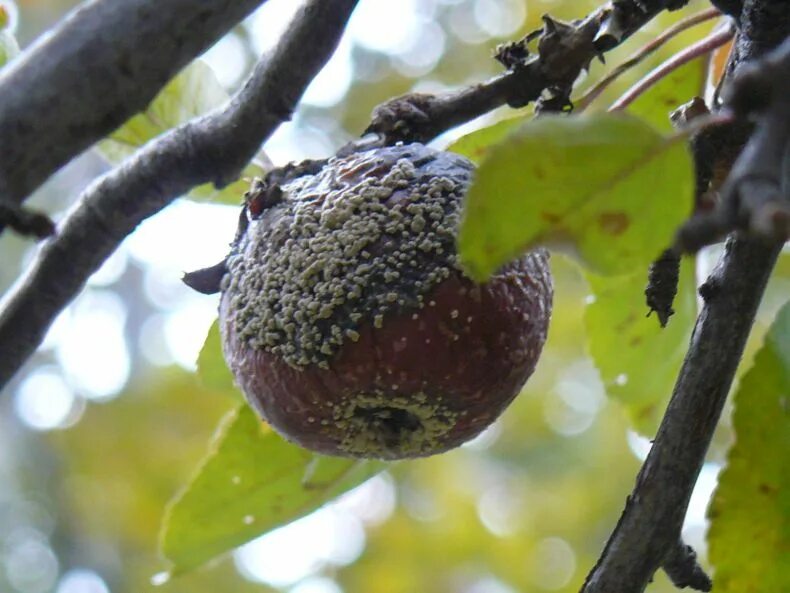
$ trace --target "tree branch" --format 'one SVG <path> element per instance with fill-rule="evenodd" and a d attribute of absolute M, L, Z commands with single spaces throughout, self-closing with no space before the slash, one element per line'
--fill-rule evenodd
<path fill-rule="evenodd" d="M 131 159 L 93 183 L 80 198 L 77 206 L 63 222 L 56 237 L 45 243 L 31 267 L 0 304 L 0 389 L 7 382 L 39 344 L 54 318 L 82 288 L 89 277 L 138 224 L 196 185 L 211 181 L 221 185 L 235 179 L 262 143 L 282 121 L 288 119 L 307 86 L 336 48 L 357 0 L 309 0 L 297 14 L 272 54 L 261 60 L 243 87 L 224 108 L 172 130 L 136 153 Z"/>
<path fill-rule="evenodd" d="M 387 145 L 402 141 L 426 142 L 447 130 L 503 105 L 518 108 L 540 99 L 538 107 L 544 110 L 559 110 L 568 105 L 571 88 L 581 71 L 588 68 L 592 60 L 617 47 L 664 9 L 672 10 L 684 6 L 688 0 L 612 0 L 581 20 L 566 24 L 544 15 L 544 28 L 520 41 L 500 48 L 498 58 L 509 67 L 508 71 L 490 80 L 459 91 L 439 95 L 416 93 L 395 98 L 377 107 L 367 131 L 381 135 Z M 533 54 L 527 46 L 534 38 L 538 38 L 538 52 Z M 540 97 L 547 90 L 551 95 L 548 99 Z"/>
<path fill-rule="evenodd" d="M 724 254 L 716 268 L 700 290 L 705 302 L 696 324 L 672 397 L 648 457 L 640 471 L 624 511 L 597 564 L 587 578 L 581 593 L 635 593 L 643 591 L 657 568 L 663 565 L 676 578 L 678 566 L 692 567 L 680 581 L 690 584 L 695 580 L 695 565 L 678 553 L 678 541 L 688 502 L 738 365 L 766 284 L 783 244 L 782 240 L 769 241 L 753 236 L 732 236 L 726 244 Z M 743 26 L 740 34 L 738 60 L 756 59 L 766 50 L 779 44 L 790 32 L 790 21 L 784 0 L 746 0 L 740 21 Z M 754 133 L 730 175 L 733 184 L 741 185 L 739 180 L 764 172 L 757 156 L 776 148 L 777 137 L 771 130 L 785 130 L 781 152 L 787 164 L 787 131 L 790 119 L 786 103 L 787 95 L 769 94 L 770 107 L 764 105 Z M 776 75 L 776 64 L 790 47 L 786 45 L 751 69 L 743 68 L 739 85 L 748 86 L 748 77 L 759 71 L 770 77 Z M 788 174 L 779 177 L 785 200 L 788 196 Z"/>
<path fill-rule="evenodd" d="M 685 18 L 663 31 L 655 38 L 630 56 L 605 76 L 599 80 L 576 101 L 574 111 L 578 113 L 584 110 L 616 80 L 622 75 L 643 61 L 678 35 L 699 24 L 721 16 L 720 10 L 714 8 L 710 8 Z"/>
<path fill-rule="evenodd" d="M 38 212 L 32 211 L 15 204 L 10 204 L 0 201 L 0 228 L 7 226 L 21 234 L 38 238 L 44 238 L 53 234 L 55 229 L 54 223 L 45 215 Z"/>
<path fill-rule="evenodd" d="M 164 2 L 153 0 L 91 0 L 72 13 L 50 34 L 43 36 L 0 73 L 0 200 L 19 204 L 61 166 L 145 108 L 167 81 L 196 56 L 205 50 L 265 0 L 219 0 L 211 2 L 196 0 L 171 0 Z"/>
<path fill-rule="evenodd" d="M 711 212 L 704 212 L 690 219 L 677 233 L 676 248 L 684 252 L 694 252 L 733 230 L 742 230 L 769 240 L 782 241 L 790 237 L 790 199 L 787 194 L 787 178 L 790 174 L 790 103 L 787 99 L 790 95 L 790 39 L 781 46 L 757 65 L 744 67 L 730 89 L 728 104 L 742 122 L 755 115 L 767 122 L 759 128 L 734 165 L 728 178 L 721 190 L 721 196 L 716 208 Z"/>
<path fill-rule="evenodd" d="M 711 52 L 729 42 L 734 37 L 734 27 L 731 23 L 727 23 L 700 40 L 688 46 L 663 62 L 637 82 L 624 93 L 610 106 L 609 111 L 620 111 L 626 108 L 649 89 L 672 72 L 693 60 Z"/>

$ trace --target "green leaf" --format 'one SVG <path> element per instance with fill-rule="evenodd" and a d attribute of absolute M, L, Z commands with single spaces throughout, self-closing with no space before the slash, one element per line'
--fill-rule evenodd
<path fill-rule="evenodd" d="M 673 387 L 678 371 L 686 352 L 696 313 L 696 296 L 693 265 L 688 261 L 682 261 L 677 297 L 672 305 L 675 311 L 666 328 L 662 329 L 654 316 L 646 317 L 647 307 L 645 303 L 644 291 L 647 281 L 646 271 L 620 277 L 604 277 L 586 274 L 593 295 L 585 311 L 585 326 L 589 352 L 601 375 L 607 394 L 618 400 L 625 406 L 634 428 L 646 436 L 654 435 Z"/>
<path fill-rule="evenodd" d="M 166 85 L 145 111 L 131 118 L 104 140 L 97 145 L 99 152 L 112 164 L 120 163 L 149 141 L 175 127 L 222 105 L 229 98 L 210 67 L 200 60 L 195 60 Z M 211 184 L 205 184 L 193 189 L 188 196 L 194 199 L 215 201 L 232 204 L 240 204 L 244 192 L 249 188 L 249 183 L 241 179 L 219 190 Z M 249 178 L 263 175 L 265 171 L 262 165 L 254 162 L 245 168 L 242 175 Z"/>
<path fill-rule="evenodd" d="M 787 467 L 790 456 L 790 302 L 779 313 L 749 371 L 744 375 L 734 398 L 735 410 L 733 420 L 736 441 L 729 454 L 727 467 L 723 470 L 708 513 L 711 523 L 709 534 L 709 556 L 715 568 L 714 589 L 717 593 L 737 593 L 790 591 L 790 472 Z"/>
<path fill-rule="evenodd" d="M 475 279 L 484 280 L 507 261 L 540 244 L 574 249 L 585 264 L 598 273 L 620 274 L 642 270 L 671 242 L 675 229 L 691 212 L 693 183 L 692 161 L 681 138 L 665 138 L 643 122 L 621 114 L 598 114 L 575 117 L 545 117 L 528 123 L 491 148 L 477 171 L 476 179 L 469 191 L 459 234 L 459 250 L 462 262 Z"/>
<path fill-rule="evenodd" d="M 172 573 L 183 573 L 258 536 L 307 514 L 341 493 L 360 484 L 383 469 L 385 463 L 320 456 L 287 442 L 259 420 L 252 408 L 242 406 L 227 417 L 209 453 L 192 482 L 168 507 L 161 535 L 161 551 L 172 564 Z"/>
<path fill-rule="evenodd" d="M 215 321 L 211 326 L 203 346 L 199 354 L 197 363 L 198 371 L 198 379 L 205 387 L 238 397 L 242 394 L 235 384 L 233 376 L 226 363 L 223 354 L 218 321 Z"/>
<path fill-rule="evenodd" d="M 495 145 L 503 139 L 520 125 L 524 124 L 527 119 L 523 117 L 515 117 L 502 120 L 492 125 L 475 131 L 463 136 L 450 145 L 446 150 L 465 156 L 477 164 L 479 164 L 487 155 L 491 147 Z"/>
<path fill-rule="evenodd" d="M 669 117 L 670 113 L 683 104 L 703 93 L 707 74 L 707 58 L 698 58 L 673 71 L 640 96 L 627 108 L 627 112 L 649 123 L 661 131 L 671 131 L 673 127 Z"/>

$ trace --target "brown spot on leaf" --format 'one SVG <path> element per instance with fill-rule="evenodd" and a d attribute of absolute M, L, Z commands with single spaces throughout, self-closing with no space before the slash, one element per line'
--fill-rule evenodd
<path fill-rule="evenodd" d="M 637 318 L 634 312 L 630 312 L 626 318 L 622 322 L 618 324 L 615 328 L 617 332 L 626 332 L 627 328 L 635 323 Z"/>
<path fill-rule="evenodd" d="M 598 218 L 598 223 L 601 230 L 605 233 L 614 236 L 618 236 L 625 232 L 630 225 L 630 219 L 628 215 L 622 212 L 602 212 Z"/>
<path fill-rule="evenodd" d="M 545 211 L 540 213 L 540 217 L 548 224 L 556 224 L 560 222 L 561 218 L 559 215 Z"/>
<path fill-rule="evenodd" d="M 759 491 L 763 494 L 770 496 L 774 496 L 777 492 L 778 489 L 774 486 L 766 483 L 761 483 L 758 487 Z"/>
<path fill-rule="evenodd" d="M 477 146 L 479 147 L 475 147 L 472 151 L 472 156 L 476 158 L 477 159 L 481 159 L 486 155 L 488 151 L 488 147 L 486 146 Z"/>

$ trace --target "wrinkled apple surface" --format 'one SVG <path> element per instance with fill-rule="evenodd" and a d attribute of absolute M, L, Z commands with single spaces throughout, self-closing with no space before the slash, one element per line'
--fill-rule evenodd
<path fill-rule="evenodd" d="M 532 374 L 546 337 L 552 302 L 552 284 L 546 251 L 536 250 L 505 266 L 485 284 L 477 285 L 465 276 L 459 265 L 454 243 L 462 201 L 471 181 L 474 166 L 461 156 L 413 144 L 372 150 L 330 160 L 318 173 L 303 176 L 282 186 L 282 199 L 251 222 L 228 258 L 220 309 L 223 348 L 228 363 L 250 404 L 281 434 L 300 445 L 325 454 L 388 459 L 424 456 L 446 451 L 474 437 L 499 416 Z"/>

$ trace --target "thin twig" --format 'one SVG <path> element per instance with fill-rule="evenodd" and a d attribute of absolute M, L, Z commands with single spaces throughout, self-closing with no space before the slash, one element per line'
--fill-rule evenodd
<path fill-rule="evenodd" d="M 640 63 L 678 35 L 697 25 L 708 21 L 722 15 L 718 9 L 712 8 L 697 13 L 681 20 L 674 24 L 630 56 L 586 91 L 579 99 L 574 101 L 574 113 L 581 113 L 607 88 L 622 75 Z"/>
<path fill-rule="evenodd" d="M 0 72 L 0 200 L 18 204 L 66 162 L 121 125 L 124 121 L 145 108 L 169 79 L 195 57 L 204 51 L 265 0 L 171 0 L 164 2 L 153 0 L 91 0 L 85 2 L 58 25 L 50 34 L 43 36 Z"/>
<path fill-rule="evenodd" d="M 30 210 L 14 204 L 10 204 L 0 201 L 0 232 L 6 226 L 25 236 L 30 236 L 38 238 L 45 238 L 50 236 L 54 233 L 55 227 L 54 223 L 44 214 Z"/>
<path fill-rule="evenodd" d="M 624 109 L 645 92 L 668 75 L 687 63 L 708 53 L 730 41 L 734 34 L 734 29 L 731 25 L 714 32 L 697 42 L 684 49 L 662 63 L 646 75 L 625 92 L 609 109 L 609 111 L 618 111 Z"/>
<path fill-rule="evenodd" d="M 89 277 L 138 224 L 196 185 L 211 181 L 222 184 L 234 179 L 263 142 L 281 122 L 288 119 L 305 89 L 335 49 L 357 0 L 310 0 L 300 9 L 273 53 L 261 61 L 243 87 L 224 108 L 173 130 L 147 145 L 128 161 L 95 182 L 82 195 L 77 206 L 63 223 L 57 236 L 45 244 L 23 278 L 0 303 L 0 389 L 7 382 L 39 344 L 54 318 L 82 288 Z"/>
<path fill-rule="evenodd" d="M 699 564 L 697 560 L 697 555 L 691 546 L 686 545 L 682 540 L 678 540 L 671 548 L 663 562 L 662 567 L 674 585 L 679 588 L 689 587 L 697 591 L 708 592 L 712 590 L 712 581 Z"/>

